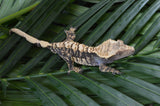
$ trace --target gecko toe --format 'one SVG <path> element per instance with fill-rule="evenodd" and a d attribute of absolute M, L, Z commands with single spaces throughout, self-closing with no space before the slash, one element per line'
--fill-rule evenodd
<path fill-rule="evenodd" d="M 81 68 L 75 67 L 71 70 L 68 70 L 68 74 L 70 74 L 71 71 L 73 71 L 77 73 L 82 73 L 83 70 Z"/>
<path fill-rule="evenodd" d="M 119 75 L 123 73 L 117 70 L 115 70 L 115 71 L 111 73 L 114 75 Z"/>
<path fill-rule="evenodd" d="M 74 67 L 74 71 L 78 73 L 82 72 L 82 69 L 77 67 Z"/>

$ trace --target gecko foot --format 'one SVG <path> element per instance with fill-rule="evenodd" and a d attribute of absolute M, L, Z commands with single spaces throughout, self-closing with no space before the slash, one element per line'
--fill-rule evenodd
<path fill-rule="evenodd" d="M 73 67 L 73 69 L 68 71 L 68 74 L 72 71 L 79 73 L 81 73 L 83 70 L 82 69 L 77 67 Z"/>
<path fill-rule="evenodd" d="M 111 72 L 113 75 L 120 74 L 122 73 L 120 71 L 110 67 L 104 65 L 100 65 L 102 66 L 99 66 L 100 71 L 103 72 Z"/>

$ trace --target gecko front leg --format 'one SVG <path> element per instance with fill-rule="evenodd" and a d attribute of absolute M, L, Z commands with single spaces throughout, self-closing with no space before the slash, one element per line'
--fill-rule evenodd
<path fill-rule="evenodd" d="M 71 56 L 68 56 L 66 59 L 64 56 L 60 55 L 60 57 L 64 59 L 66 62 L 68 66 L 68 70 L 69 68 L 68 73 L 71 73 L 69 72 L 74 71 L 78 73 L 82 72 L 82 69 L 78 67 L 76 67 L 74 66 L 74 62 Z"/>
<path fill-rule="evenodd" d="M 68 73 L 71 73 L 69 72 L 74 71 L 78 73 L 82 72 L 82 69 L 78 67 L 76 67 L 74 66 L 74 62 L 71 60 L 67 61 L 69 62 L 66 61 L 67 64 L 69 69 Z"/>
<path fill-rule="evenodd" d="M 120 71 L 113 68 L 107 66 L 103 64 L 102 63 L 99 67 L 100 71 L 103 72 L 110 72 L 114 75 L 117 74 L 121 74 L 121 72 Z"/>

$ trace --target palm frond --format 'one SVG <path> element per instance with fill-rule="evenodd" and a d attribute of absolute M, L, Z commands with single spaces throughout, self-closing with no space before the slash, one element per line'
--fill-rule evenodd
<path fill-rule="evenodd" d="M 132 56 L 116 61 L 110 65 L 123 72 L 123 75 L 113 75 L 109 73 L 104 73 L 98 72 L 98 67 L 92 67 L 82 66 L 82 69 L 87 71 L 82 74 L 72 72 L 68 75 L 67 73 L 68 69 L 66 63 L 57 56 L 44 49 L 37 49 L 23 39 L 14 34 L 7 37 L 4 41 L 0 42 L 0 86 L 2 89 L 0 92 L 0 104 L 7 106 L 13 105 L 34 105 L 43 106 L 70 105 L 83 105 L 96 106 L 100 105 L 133 106 L 138 106 L 150 104 L 160 104 L 160 79 L 160 53 L 159 55 L 160 48 L 159 44 L 160 18 L 159 14 L 160 0 L 151 1 L 153 0 L 75 0 L 45 0 L 40 2 L 38 6 L 31 11 L 27 14 L 15 14 L 15 12 L 19 12 L 35 3 L 37 1 L 31 0 L 23 1 L 15 0 L 15 2 L 7 0 L 0 0 L 1 6 L 4 8 L 0 8 L 0 13 L 3 18 L 8 17 L 9 21 L 4 21 L 2 25 L 1 23 L 2 33 L 6 33 L 11 27 L 16 27 L 28 33 L 37 38 L 44 39 L 53 42 L 58 42 L 65 39 L 64 29 L 67 29 L 72 26 L 77 28 L 76 33 L 76 41 L 89 45 L 97 45 L 108 39 L 122 39 L 126 43 L 135 47 L 136 53 Z M 14 20 L 14 18 L 21 16 L 24 20 L 18 19 Z M 8 3 L 11 6 L 4 10 Z M 10 14 L 14 15 L 12 19 Z"/>
<path fill-rule="evenodd" d="M 24 0 L 17 0 L 13 1 L 7 0 L 1 0 L 0 3 L 1 6 L 0 11 L 0 19 L 12 14 L 24 8 L 25 8 L 34 3 L 38 1 L 34 0 L 26 0 L 28 1 Z M 37 0 L 39 1 L 41 0 Z"/>

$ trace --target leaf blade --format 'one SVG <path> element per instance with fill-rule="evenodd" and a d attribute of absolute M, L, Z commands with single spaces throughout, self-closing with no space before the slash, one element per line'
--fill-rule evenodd
<path fill-rule="evenodd" d="M 147 9 L 149 10 L 146 10 L 144 14 L 135 22 L 136 23 L 131 26 L 133 27 L 130 27 L 128 31 L 125 33 L 121 39 L 122 40 L 126 43 L 129 43 L 136 35 L 139 31 L 147 22 L 159 8 L 160 4 L 160 1 L 158 0 L 157 0 L 150 6 L 151 7 Z"/>
<path fill-rule="evenodd" d="M 137 1 L 123 14 L 122 15 L 118 20 L 111 28 L 104 36 L 103 39 L 103 41 L 110 38 L 113 39 L 115 39 L 118 35 L 119 34 L 120 34 L 129 23 L 138 13 L 145 5 L 149 0 L 140 0 L 138 1 Z"/>
<path fill-rule="evenodd" d="M 71 72 L 70 74 L 81 83 L 90 90 L 103 99 L 109 102 L 113 105 L 113 104 L 117 106 L 120 105 L 118 106 L 125 105 L 130 105 L 130 104 L 134 105 L 141 106 L 141 104 L 133 100 L 125 95 L 114 89 L 106 85 L 102 84 L 98 84 L 98 83 L 87 78 L 86 77 L 74 72 Z M 108 99 L 108 94 L 110 95 Z"/>
<path fill-rule="evenodd" d="M 68 99 L 69 99 L 70 102 L 74 105 L 80 106 L 84 105 L 84 106 L 88 104 L 83 100 L 84 99 L 79 96 L 80 95 L 75 94 L 77 93 L 73 91 L 62 82 L 53 76 L 52 75 L 48 75 L 49 80 L 50 80 L 55 87 L 62 93 L 63 93 L 64 96 Z"/>
<path fill-rule="evenodd" d="M 53 106 L 54 105 L 55 106 L 62 105 L 66 106 L 66 104 L 56 95 L 52 93 L 52 97 L 50 97 L 50 94 L 46 94 L 46 91 L 45 90 L 47 89 L 39 85 L 35 82 L 33 81 L 29 78 L 25 78 L 25 79 L 30 87 L 36 90 L 37 91 L 33 91 L 35 95 L 36 96 L 42 100 L 42 104 L 45 106 Z"/>
<path fill-rule="evenodd" d="M 155 36 L 158 31 L 160 31 L 160 22 L 159 24 L 160 20 L 160 15 L 157 19 L 150 27 L 146 32 L 144 35 L 139 41 L 136 45 L 135 48 L 135 54 L 136 54 L 142 50 L 147 44 L 147 42 L 148 44 L 150 40 Z"/>

